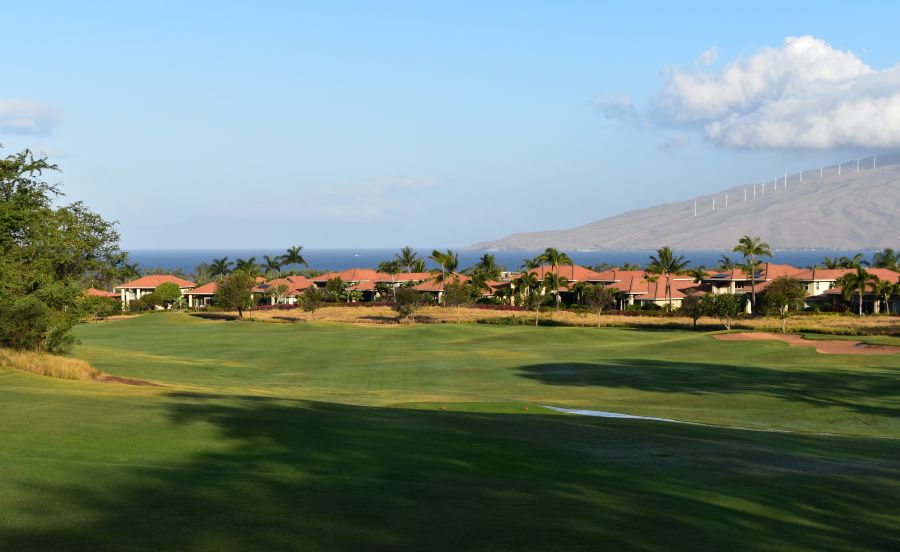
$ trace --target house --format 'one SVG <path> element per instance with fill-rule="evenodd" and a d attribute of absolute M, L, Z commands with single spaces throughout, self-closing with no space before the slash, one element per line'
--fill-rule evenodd
<path fill-rule="evenodd" d="M 297 298 L 302 292 L 316 284 L 312 280 L 300 275 L 296 275 L 275 279 L 261 283 L 252 289 L 253 294 L 262 296 L 262 304 L 277 304 L 279 297 L 273 291 L 277 290 L 280 286 L 285 286 L 285 291 L 284 296 L 280 299 L 283 304 L 296 304 Z"/>
<path fill-rule="evenodd" d="M 206 284 L 196 287 L 184 293 L 188 300 L 188 306 L 192 308 L 208 307 L 212 305 L 213 299 L 217 289 L 217 282 L 211 282 Z"/>
<path fill-rule="evenodd" d="M 96 288 L 89 288 L 85 290 L 85 294 L 89 296 L 103 297 L 106 298 L 117 299 L 121 296 L 118 293 L 95 289 Z"/>
<path fill-rule="evenodd" d="M 148 275 L 125 283 L 115 287 L 123 304 L 123 308 L 126 308 L 130 302 L 141 298 L 142 296 L 152 292 L 160 285 L 164 283 L 174 283 L 180 288 L 182 295 L 196 287 L 196 283 L 172 275 L 158 274 L 156 275 Z"/>

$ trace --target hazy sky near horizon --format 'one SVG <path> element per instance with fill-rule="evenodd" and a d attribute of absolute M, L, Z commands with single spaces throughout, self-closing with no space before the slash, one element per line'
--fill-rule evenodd
<path fill-rule="evenodd" d="M 0 141 L 5 155 L 29 146 L 59 163 L 66 200 L 82 200 L 108 218 L 118 220 L 125 248 L 332 247 L 459 246 L 516 232 L 570 227 L 629 210 L 686 198 L 738 184 L 772 179 L 785 172 L 900 148 L 900 44 L 896 32 L 900 4 L 816 2 L 693 3 L 497 2 L 144 3 L 12 3 L 4 5 L 4 78 L 0 92 Z"/>

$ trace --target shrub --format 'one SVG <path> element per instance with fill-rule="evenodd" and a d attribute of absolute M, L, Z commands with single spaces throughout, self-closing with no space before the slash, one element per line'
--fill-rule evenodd
<path fill-rule="evenodd" d="M 98 379 L 102 374 L 84 361 L 52 355 L 48 355 L 30 351 L 16 351 L 0 349 L 0 366 L 26 371 L 45 376 L 75 380 L 86 381 Z"/>
<path fill-rule="evenodd" d="M 314 285 L 309 287 L 300 294 L 297 299 L 299 306 L 306 312 L 314 313 L 317 309 L 321 307 L 323 300 L 323 295 L 317 286 Z"/>
<path fill-rule="evenodd" d="M 407 318 L 412 319 L 416 310 L 423 304 L 423 298 L 421 293 L 411 288 L 399 288 L 396 294 L 396 300 L 391 308 L 398 313 L 400 320 Z"/>
<path fill-rule="evenodd" d="M 182 296 L 181 291 L 177 284 L 170 282 L 164 282 L 155 288 L 153 294 L 158 300 L 159 304 L 167 307 L 172 305 L 178 301 Z"/>
<path fill-rule="evenodd" d="M 73 316 L 55 311 L 42 301 L 33 296 L 26 296 L 0 306 L 0 345 L 14 349 L 23 350 L 61 352 L 67 351 L 76 341 L 68 333 L 77 321 Z"/>

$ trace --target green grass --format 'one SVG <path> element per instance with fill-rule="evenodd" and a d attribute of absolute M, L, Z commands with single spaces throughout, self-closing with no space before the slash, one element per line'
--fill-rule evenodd
<path fill-rule="evenodd" d="M 834 356 L 775 342 L 721 343 L 702 333 L 619 329 L 506 327 L 441 325 L 383 328 L 321 324 L 280 325 L 200 321 L 175 314 L 80 326 L 76 355 L 109 374 L 163 383 L 159 388 L 63 381 L 7 370 L 0 375 L 0 550 L 348 550 L 591 549 L 885 550 L 900 548 L 900 383 L 897 356 Z M 585 407 L 760 429 L 769 427 L 810 433 L 782 433 L 559 415 L 535 407 L 539 404 Z"/>

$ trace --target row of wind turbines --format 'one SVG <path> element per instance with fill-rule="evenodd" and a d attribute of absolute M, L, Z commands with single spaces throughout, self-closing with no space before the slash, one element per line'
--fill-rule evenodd
<path fill-rule="evenodd" d="M 762 182 L 758 188 L 755 183 L 749 187 L 745 186 L 743 190 L 743 202 L 757 198 L 757 188 L 759 192 L 760 197 L 764 197 L 766 193 L 768 182 Z M 782 189 L 788 189 L 788 171 L 785 171 L 782 183 Z M 818 182 L 824 182 L 825 173 L 824 172 L 825 167 L 821 166 L 819 172 Z M 770 194 L 778 189 L 779 179 L 772 180 L 772 187 L 769 191 Z M 855 162 L 855 172 L 860 172 L 862 159 L 857 158 Z M 846 162 L 841 162 L 837 164 L 837 176 L 841 176 L 842 172 L 842 167 Z M 716 196 L 712 196 L 711 212 L 716 212 Z M 729 204 L 729 195 L 726 191 L 724 194 L 724 207 L 727 208 Z M 694 199 L 694 217 L 698 217 L 698 200 Z M 798 183 L 802 183 L 804 174 L 807 170 L 800 170 Z M 876 154 L 872 154 L 872 169 L 876 169 Z"/>

